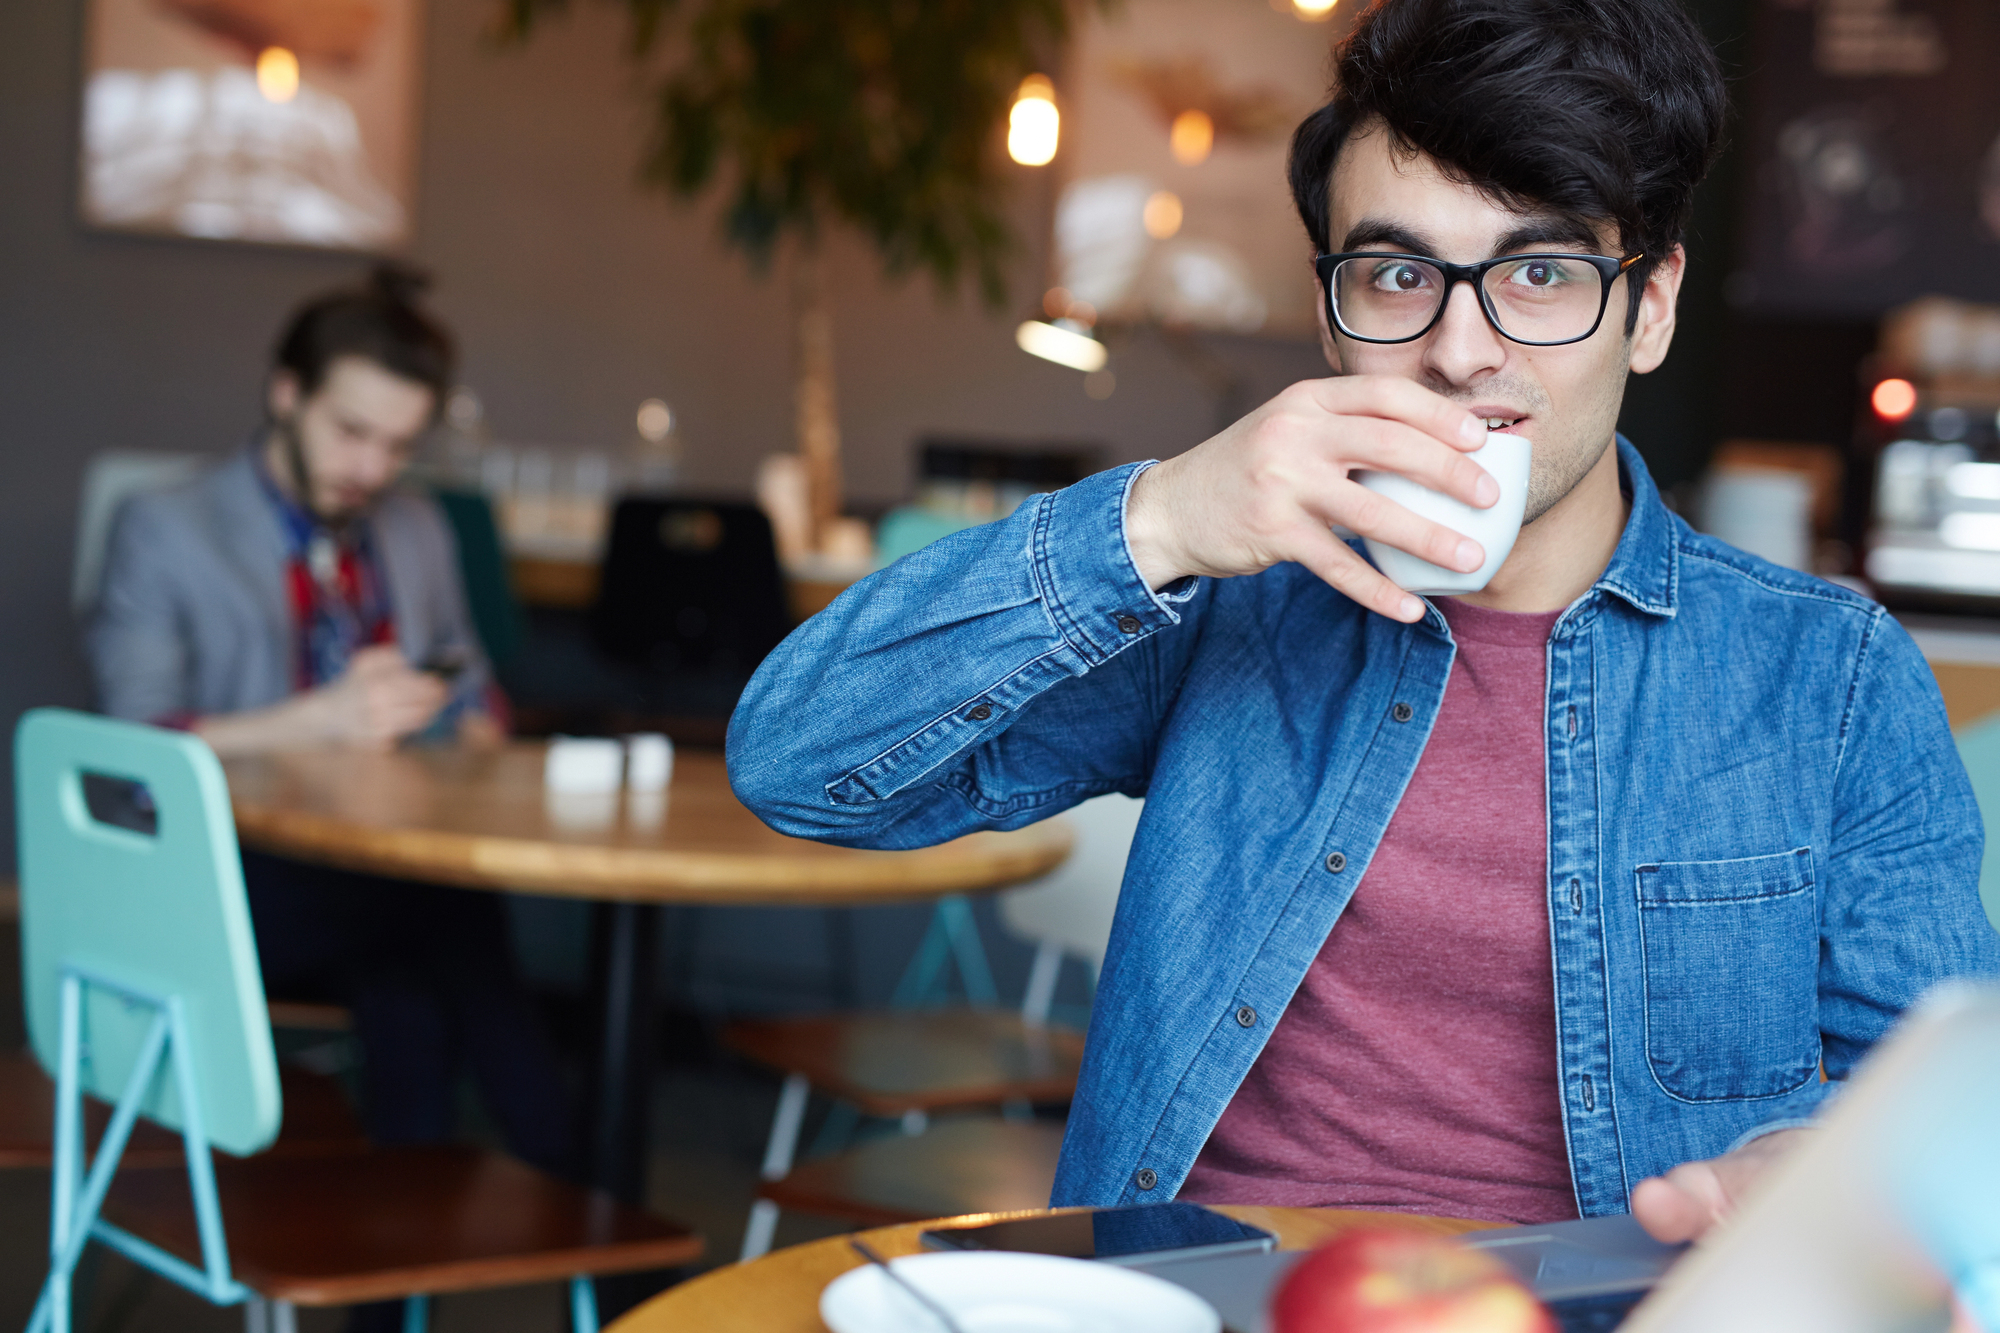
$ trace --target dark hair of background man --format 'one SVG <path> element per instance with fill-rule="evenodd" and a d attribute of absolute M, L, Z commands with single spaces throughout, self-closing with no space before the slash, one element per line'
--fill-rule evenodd
<path fill-rule="evenodd" d="M 441 325 L 419 308 L 417 301 L 428 284 L 426 276 L 400 265 L 382 264 L 373 269 L 365 285 L 312 298 L 296 311 L 276 347 L 274 364 L 298 377 L 301 396 L 309 396 L 321 386 L 333 362 L 344 356 L 360 357 L 432 390 L 436 406 L 440 409 L 454 379 L 455 351 L 451 337 Z"/>

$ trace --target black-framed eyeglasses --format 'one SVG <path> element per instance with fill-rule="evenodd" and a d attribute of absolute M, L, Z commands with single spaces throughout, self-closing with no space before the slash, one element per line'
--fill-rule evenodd
<path fill-rule="evenodd" d="M 1315 265 L 1332 325 L 1353 340 L 1382 344 L 1406 343 L 1426 335 L 1442 318 L 1452 286 L 1461 281 L 1472 284 L 1488 322 L 1506 339 L 1529 346 L 1554 346 L 1585 340 L 1599 328 L 1614 280 L 1644 256 L 1639 253 L 1623 259 L 1589 254 L 1555 253 L 1509 254 L 1466 266 L 1413 255 L 1378 252 L 1349 252 L 1316 256 Z"/>

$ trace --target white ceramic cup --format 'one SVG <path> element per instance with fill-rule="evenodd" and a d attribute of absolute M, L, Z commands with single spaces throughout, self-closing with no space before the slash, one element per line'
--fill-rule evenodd
<path fill-rule="evenodd" d="M 614 793 L 620 789 L 623 773 L 624 750 L 619 741 L 611 739 L 556 736 L 549 744 L 545 765 L 545 786 L 552 792 L 575 794 Z"/>
<path fill-rule="evenodd" d="M 1443 568 L 1373 538 L 1364 538 L 1366 550 L 1382 573 L 1399 586 L 1412 593 L 1452 595 L 1481 591 L 1509 556 L 1523 520 L 1530 473 L 1531 440 L 1501 430 L 1489 433 L 1487 443 L 1469 455 L 1494 477 L 1500 488 L 1500 499 L 1488 509 L 1477 509 L 1392 472 L 1356 471 L 1355 480 L 1416 514 L 1479 542 L 1486 558 L 1478 569 L 1467 573 Z"/>
<path fill-rule="evenodd" d="M 674 758 L 672 742 L 666 735 L 658 733 L 637 733 L 625 737 L 626 759 L 626 784 L 633 792 L 653 792 L 666 788 L 670 782 Z"/>

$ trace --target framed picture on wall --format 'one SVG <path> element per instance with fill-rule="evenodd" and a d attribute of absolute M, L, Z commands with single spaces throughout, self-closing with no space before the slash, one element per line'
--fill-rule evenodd
<path fill-rule="evenodd" d="M 1310 245 L 1292 204 L 1285 169 L 1291 132 L 1329 94 L 1331 46 L 1351 25 L 1356 3 L 1283 0 L 1128 0 L 1083 23 L 1063 69 L 1065 119 L 1061 187 L 1055 218 L 1056 283 L 1103 319 L 1299 338 L 1317 337 Z"/>
<path fill-rule="evenodd" d="M 416 142 L 416 86 L 420 0 L 89 0 L 82 116 L 81 215 L 92 226 L 123 231 L 368 251 L 398 250 L 410 237 Z"/>

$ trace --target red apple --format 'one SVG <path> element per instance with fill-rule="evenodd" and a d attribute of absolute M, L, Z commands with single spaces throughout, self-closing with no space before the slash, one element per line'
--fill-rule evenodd
<path fill-rule="evenodd" d="M 1292 1268 L 1274 1297 L 1271 1317 L 1276 1333 L 1557 1333 L 1557 1325 L 1531 1292 L 1498 1260 L 1449 1238 L 1401 1230 L 1367 1230 L 1345 1233 Z"/>

